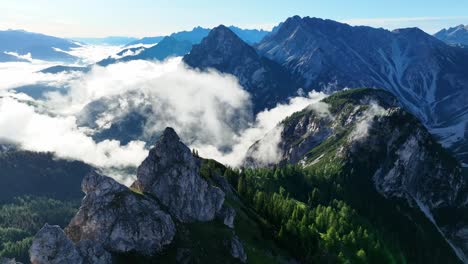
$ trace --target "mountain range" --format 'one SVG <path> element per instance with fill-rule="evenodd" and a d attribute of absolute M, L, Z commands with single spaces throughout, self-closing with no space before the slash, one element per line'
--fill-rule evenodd
<path fill-rule="evenodd" d="M 199 27 L 162 38 L 146 38 L 136 45 L 158 40 L 158 44 L 148 48 L 128 47 L 112 57 L 98 63 L 102 66 L 121 61 L 136 60 L 162 60 L 174 56 L 183 56 L 183 62 L 198 71 L 217 71 L 235 76 L 242 87 L 250 93 L 253 106 L 252 115 L 288 101 L 290 97 L 316 90 L 329 94 L 324 99 L 285 118 L 248 148 L 240 168 L 230 168 L 213 160 L 201 157 L 196 149 L 189 149 L 173 128 L 166 128 L 161 134 L 143 135 L 144 124 L 155 115 L 137 90 L 123 96 L 139 103 L 126 102 L 128 113 L 92 136 L 97 141 L 116 139 L 125 144 L 133 140 L 145 140 L 152 150 L 136 170 L 132 185 L 125 186 L 106 176 L 106 172 L 78 161 L 61 160 L 50 153 L 35 153 L 7 144 L 0 145 L 0 178 L 7 180 L 0 195 L 0 259 L 29 256 L 32 263 L 316 263 L 468 263 L 468 50 L 457 42 L 464 27 L 442 31 L 432 36 L 415 27 L 390 31 L 362 26 L 352 26 L 330 20 L 295 16 L 288 19 L 270 32 L 242 30 L 221 25 L 210 30 Z M 119 106 L 119 96 L 92 101 L 75 117 L 80 127 L 95 131 L 97 117 Z M 45 71 L 52 74 L 65 70 L 86 71 L 89 67 L 56 66 Z M 49 45 L 65 51 L 67 44 L 56 40 Z"/>
<path fill-rule="evenodd" d="M 443 29 L 435 34 L 433 35 L 437 38 L 449 44 L 454 45 L 464 46 L 468 46 L 468 24 L 467 26 L 463 25 L 460 25 L 446 29 Z"/>
<path fill-rule="evenodd" d="M 468 50 L 448 45 L 434 37 L 416 28 L 403 29 L 392 31 L 367 27 L 354 27 L 330 20 L 297 16 L 288 19 L 259 43 L 252 46 L 241 39 L 228 28 L 223 26 L 214 28 L 203 40 L 189 51 L 188 43 L 178 54 L 171 49 L 181 45 L 173 39 L 172 44 L 155 46 L 137 55 L 129 56 L 122 60 L 141 59 L 163 59 L 168 56 L 185 55 L 184 62 L 194 68 L 205 70 L 212 68 L 236 76 L 243 87 L 252 95 L 255 112 L 271 107 L 296 95 L 298 91 L 308 92 L 313 89 L 329 93 L 346 88 L 368 87 L 385 89 L 398 97 L 406 109 L 418 117 L 431 132 L 464 163 L 468 165 L 468 107 Z M 151 56 L 155 53 L 162 56 Z"/>
<path fill-rule="evenodd" d="M 173 33 L 169 35 L 169 36 L 182 41 L 189 41 L 193 44 L 197 44 L 201 42 L 209 33 L 211 29 L 207 28 L 200 27 L 196 27 L 189 31 L 182 31 Z M 244 29 L 234 26 L 229 26 L 229 29 L 237 35 L 244 41 L 250 44 L 258 43 L 260 41 L 267 35 L 270 33 L 269 31 L 253 29 Z M 127 46 L 135 45 L 140 44 L 155 44 L 162 40 L 165 37 L 159 36 L 155 37 L 147 37 L 128 43 Z"/>
<path fill-rule="evenodd" d="M 0 62 L 12 61 L 16 60 L 11 56 L 4 56 L 6 52 L 11 53 L 15 53 L 21 56 L 30 54 L 32 58 L 41 60 L 50 61 L 73 62 L 77 60 L 77 58 L 65 52 L 73 48 L 79 47 L 79 45 L 72 41 L 60 38 L 53 37 L 41 34 L 28 32 L 21 30 L 7 30 L 5 31 L 0 31 Z M 23 61 L 25 60 L 19 57 L 16 61 Z"/>
<path fill-rule="evenodd" d="M 355 89 L 337 93 L 321 101 L 330 108 L 327 114 L 309 107 L 286 118 L 278 126 L 281 137 L 278 145 L 280 158 L 270 166 L 257 168 L 258 161 L 254 150 L 266 142 L 259 141 L 252 146 L 243 171 L 232 170 L 214 161 L 201 158 L 183 144 L 174 130 L 167 127 L 138 169 L 135 182 L 128 188 L 95 171 L 84 177 L 82 187 L 85 196 L 78 211 L 64 230 L 58 226 L 45 225 L 34 238 L 30 252 L 32 263 L 97 263 L 111 263 L 121 261 L 136 263 L 161 262 L 203 262 L 230 263 L 267 261 L 272 264 L 286 261 L 330 263 L 375 263 L 439 263 L 443 261 L 456 264 L 461 259 L 466 260 L 463 233 L 465 222 L 447 223 L 446 214 L 455 211 L 466 211 L 467 186 L 458 164 L 434 139 L 417 118 L 404 110 L 396 98 L 388 92 L 374 89 Z"/>
<path fill-rule="evenodd" d="M 116 56 L 122 56 L 121 58 L 117 58 L 110 57 L 99 62 L 97 64 L 101 66 L 106 66 L 113 63 L 129 61 L 134 60 L 157 60 L 162 61 L 167 58 L 172 57 L 182 56 L 188 53 L 192 48 L 192 42 L 185 40 L 178 40 L 173 37 L 164 37 L 158 44 L 148 48 L 135 48 L 125 49 L 119 52 Z M 125 55 L 129 53 L 132 55 Z"/>

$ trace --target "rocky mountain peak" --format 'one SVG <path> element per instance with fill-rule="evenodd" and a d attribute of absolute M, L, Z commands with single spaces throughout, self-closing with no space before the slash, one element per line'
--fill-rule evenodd
<path fill-rule="evenodd" d="M 82 182 L 82 191 L 86 194 L 92 193 L 94 192 L 98 192 L 102 194 L 122 191 L 126 189 L 125 186 L 118 183 L 112 179 L 108 177 L 104 177 L 99 174 L 95 171 L 93 171 L 85 176 Z"/>
<path fill-rule="evenodd" d="M 161 137 L 160 141 L 167 141 L 165 142 L 172 143 L 179 142 L 180 140 L 179 136 L 177 134 L 173 128 L 169 127 L 167 127 L 163 132 L 162 136 Z"/>
<path fill-rule="evenodd" d="M 236 76 L 241 86 L 252 95 L 253 99 L 255 112 L 262 110 L 266 107 L 271 107 L 275 106 L 277 102 L 283 101 L 290 96 L 294 95 L 298 89 L 297 82 L 292 79 L 290 74 L 282 67 L 278 64 L 268 59 L 257 54 L 256 50 L 241 39 L 227 27 L 220 25 L 212 30 L 201 42 L 199 45 L 194 45 L 190 53 L 183 57 L 184 62 L 191 67 L 204 70 L 213 69 Z"/>
<path fill-rule="evenodd" d="M 443 29 L 435 34 L 433 35 L 437 38 L 449 44 L 453 45 L 457 45 L 459 44 L 464 45 L 468 45 L 468 25 L 466 25 L 460 24 L 460 25 L 448 28 L 449 29 Z"/>
<path fill-rule="evenodd" d="M 210 40 L 218 40 L 223 41 L 227 40 L 244 43 L 232 30 L 227 27 L 223 25 L 219 25 L 211 30 L 206 39 L 207 41 Z"/>
<path fill-rule="evenodd" d="M 174 129 L 166 128 L 146 159 L 138 169 L 137 179 L 131 189 L 94 170 L 85 176 L 82 182 L 82 190 L 86 194 L 78 211 L 64 231 L 58 226 L 45 225 L 37 234 L 31 248 L 31 260 L 34 264 L 51 263 L 68 263 L 75 264 L 100 263 L 104 264 L 112 263 L 112 258 L 131 254 L 151 258 L 163 252 L 169 244 L 176 240 L 176 222 L 180 232 L 187 232 L 190 227 L 184 223 L 212 221 L 217 216 L 234 235 L 234 219 L 237 212 L 224 202 L 225 194 L 222 190 L 200 175 L 202 159 L 193 155 L 189 148 L 183 144 Z M 237 239 L 231 246 L 231 256 L 245 262 L 246 257 L 241 242 Z"/>
<path fill-rule="evenodd" d="M 220 26 L 213 28 L 208 35 L 208 36 L 203 39 L 200 44 L 194 46 L 189 54 L 184 57 L 184 61 L 191 66 L 200 68 L 207 65 L 196 65 L 199 63 L 204 61 L 208 62 L 212 68 L 214 66 L 210 64 L 216 64 L 220 65 L 225 64 L 231 59 L 230 56 L 246 56 L 255 57 L 256 53 L 254 49 L 240 39 L 237 35 L 224 25 L 220 25 Z M 219 59 L 207 61 L 205 56 L 210 54 L 215 54 L 221 57 Z"/>
<path fill-rule="evenodd" d="M 224 192 L 220 189 L 211 185 L 204 179 L 200 175 L 200 160 L 192 154 L 189 148 L 182 143 L 175 131 L 171 128 L 166 128 L 162 136 L 156 143 L 153 149 L 151 149 L 149 155 L 138 168 L 137 175 L 137 179 L 132 187 L 146 193 L 150 193 L 159 199 L 177 219 L 183 222 L 202 221 L 208 221 L 215 218 L 216 213 L 220 211 L 224 201 Z"/>
<path fill-rule="evenodd" d="M 432 36 L 420 29 L 416 27 L 410 27 L 412 28 L 408 28 L 396 29 L 391 32 L 396 36 L 414 44 L 425 45 L 444 45 L 444 43 L 436 38 Z"/>

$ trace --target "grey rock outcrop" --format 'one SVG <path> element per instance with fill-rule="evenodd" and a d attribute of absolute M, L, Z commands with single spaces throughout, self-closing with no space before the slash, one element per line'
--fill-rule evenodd
<path fill-rule="evenodd" d="M 137 179 L 132 187 L 143 192 L 148 193 L 156 197 L 176 218 L 182 222 L 205 221 L 213 220 L 223 204 L 225 194 L 219 188 L 210 185 L 199 174 L 201 161 L 197 158 L 193 156 L 189 148 L 182 143 L 175 131 L 171 128 L 166 128 L 162 136 L 156 143 L 154 148 L 150 150 L 149 155 L 138 168 Z"/>
<path fill-rule="evenodd" d="M 214 174 L 212 178 L 216 185 L 219 186 L 224 193 L 229 195 L 230 194 L 234 194 L 236 191 L 230 184 L 225 177 L 222 176 L 217 174 Z"/>
<path fill-rule="evenodd" d="M 383 148 L 395 149 L 394 155 L 388 154 L 392 159 L 387 162 L 382 162 L 381 166 L 375 173 L 373 177 L 374 183 L 378 191 L 388 198 L 402 198 L 406 200 L 415 207 L 421 207 L 422 210 L 452 207 L 456 207 L 461 205 L 467 200 L 466 189 L 466 184 L 458 168 L 449 169 L 446 163 L 440 159 L 441 154 L 430 148 L 436 142 L 431 142 L 428 132 L 421 128 L 415 127 L 412 134 L 408 137 L 396 148 L 395 143 L 403 137 L 397 131 L 393 130 L 393 133 L 382 133 L 378 135 L 372 135 L 362 144 L 372 144 L 377 141 Z M 389 123 L 390 119 L 379 119 L 379 124 L 382 128 L 381 132 L 390 127 Z M 386 145 L 383 141 L 376 137 L 383 137 L 387 143 Z M 434 186 L 438 187 L 437 191 L 434 191 Z M 396 113 L 390 117 L 400 114 Z"/>
<path fill-rule="evenodd" d="M 77 243 L 76 246 L 77 249 L 83 259 L 83 263 L 85 264 L 89 263 L 90 264 L 108 264 L 112 263 L 112 255 L 107 251 L 101 245 L 89 240 L 84 240 Z"/>
<path fill-rule="evenodd" d="M 231 254 L 234 258 L 239 259 L 242 263 L 246 263 L 247 259 L 247 256 L 244 250 L 243 246 L 241 242 L 237 236 L 234 236 L 231 241 Z"/>
<path fill-rule="evenodd" d="M 82 189 L 86 194 L 79 211 L 66 229 L 66 232 L 72 241 L 77 242 L 84 240 L 89 240 L 102 245 L 107 250 L 114 253 L 133 252 L 144 255 L 153 255 L 162 250 L 164 246 L 170 244 L 175 234 L 175 227 L 174 223 L 169 215 L 160 209 L 155 201 L 134 192 L 110 178 L 94 172 L 86 176 L 82 184 Z"/>
<path fill-rule="evenodd" d="M 236 212 L 232 207 L 225 205 L 224 204 L 221 210 L 220 210 L 218 214 L 218 218 L 220 218 L 226 226 L 231 227 L 229 228 L 234 228 L 234 222 L 236 214 Z"/>
<path fill-rule="evenodd" d="M 0 259 L 0 264 L 22 264 L 21 262 L 17 262 L 15 259 L 1 258 Z"/>
<path fill-rule="evenodd" d="M 30 250 L 30 260 L 32 264 L 60 264 L 64 263 L 71 264 L 82 264 L 83 260 L 73 243 L 65 234 L 59 226 L 53 226 L 46 224 L 36 235 Z"/>

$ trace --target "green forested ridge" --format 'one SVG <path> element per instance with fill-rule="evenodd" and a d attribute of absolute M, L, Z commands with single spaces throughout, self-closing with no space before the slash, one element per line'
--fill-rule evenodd
<path fill-rule="evenodd" d="M 273 226 L 275 239 L 281 247 L 288 249 L 293 256 L 305 262 L 320 263 L 455 263 L 459 262 L 453 251 L 433 224 L 417 208 L 410 208 L 404 200 L 386 199 L 376 191 L 372 178 L 374 173 L 383 162 L 392 164 L 395 157 L 391 149 L 354 145 L 348 140 L 353 128 L 352 124 L 346 125 L 350 113 L 358 108 L 362 113 L 370 103 L 376 103 L 384 107 L 394 107 L 398 105 L 393 96 L 387 92 L 370 89 L 354 89 L 337 93 L 323 100 L 330 106 L 330 111 L 334 116 L 335 129 L 333 134 L 320 144 L 305 154 L 305 166 L 289 165 L 271 168 L 244 169 L 239 172 L 229 172 L 226 176 L 237 189 L 243 200 Z M 388 129 L 398 131 L 395 146 L 404 142 L 415 128 L 423 128 L 421 124 L 411 115 L 399 110 L 387 116 L 381 128 L 379 122 L 368 131 L 370 135 L 379 145 L 392 132 Z M 457 168 L 457 162 L 435 140 L 429 139 L 425 143 L 435 159 L 442 160 L 448 168 Z M 307 108 L 285 119 L 281 125 L 296 124 L 306 115 L 314 115 L 314 110 Z M 294 139 L 282 138 L 288 142 L 294 142 Z"/>
<path fill-rule="evenodd" d="M 353 147 L 353 152 L 341 151 L 350 147 L 348 139 L 353 125 L 337 127 L 331 136 L 305 154 L 305 165 L 285 165 L 267 168 L 230 169 L 215 161 L 201 159 L 200 175 L 211 184 L 220 186 L 217 176 L 223 176 L 233 188 L 234 193 L 226 192 L 225 203 L 235 209 L 236 213 L 234 230 L 227 227 L 219 219 L 209 222 L 186 224 L 176 222 L 177 232 L 174 241 L 159 256 L 148 258 L 131 255 L 114 256 L 119 263 L 176 263 L 177 259 L 189 254 L 190 263 L 238 263 L 230 254 L 228 243 L 236 234 L 242 242 L 250 263 L 285 263 L 292 259 L 304 263 L 460 263 L 454 253 L 435 227 L 419 209 L 409 207 L 405 201 L 387 199 L 376 191 L 372 178 L 373 174 L 384 162 L 390 164 L 394 162 L 394 151 L 375 149 L 371 151 L 365 146 Z M 37 197 L 22 197 L 0 207 L 0 256 L 11 257 L 27 262 L 27 251 L 33 236 L 45 222 L 65 226 L 78 207 L 79 202 L 69 202 Z M 326 98 L 336 123 L 345 123 L 347 115 L 369 95 L 381 105 L 394 105 L 393 97 L 386 92 L 368 89 L 355 89 L 338 93 Z M 397 143 L 404 141 L 416 126 L 421 126 L 411 114 L 397 114 L 386 117 L 386 127 L 373 127 L 369 132 L 372 137 L 380 138 L 379 131 L 390 128 L 398 127 Z M 457 165 L 456 160 L 434 141 L 429 138 L 428 148 L 438 160 L 443 160 L 448 167 Z M 435 211 L 436 220 L 441 223 L 450 223 L 455 218 L 467 218 L 466 211 L 442 210 Z M 285 119 L 282 124 L 296 121 L 305 115 L 313 114 L 311 109 L 305 109 Z M 360 111 L 365 111 L 366 105 L 360 105 Z M 74 191 L 80 185 L 71 187 Z M 6 160 L 14 160 L 12 155 Z M 60 189 L 65 193 L 67 188 Z"/>
<path fill-rule="evenodd" d="M 293 256 L 307 262 L 334 263 L 439 263 L 444 260 L 450 260 L 454 263 L 458 262 L 451 250 L 432 225 L 422 214 L 401 204 L 388 202 L 372 191 L 364 189 L 355 190 L 354 194 L 350 193 L 340 180 L 314 177 L 313 171 L 294 166 L 270 169 L 250 169 L 240 173 L 237 179 L 238 190 L 243 199 L 275 227 L 275 238 L 282 247 L 289 249 Z M 290 178 L 296 184 L 282 184 Z"/>
<path fill-rule="evenodd" d="M 76 161 L 71 161 L 57 158 L 51 153 L 44 153 L 11 149 L 0 153 L 0 178 L 2 182 L 0 186 L 0 202 L 11 202 L 13 197 L 27 195 L 44 196 L 62 200 L 80 199 L 83 194 L 81 191 L 81 182 L 84 176 L 93 169 L 92 167 L 82 162 Z"/>
<path fill-rule="evenodd" d="M 76 212 L 79 205 L 79 201 L 60 201 L 49 198 L 28 196 L 14 198 L 12 203 L 0 205 L 0 257 L 13 258 L 24 263 L 29 263 L 29 250 L 34 236 L 41 227 L 46 223 L 65 227 Z"/>

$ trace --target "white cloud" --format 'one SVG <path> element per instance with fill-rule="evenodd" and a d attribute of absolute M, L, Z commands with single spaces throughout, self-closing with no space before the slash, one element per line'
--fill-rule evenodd
<path fill-rule="evenodd" d="M 85 65 L 93 64 L 102 60 L 117 53 L 122 49 L 120 46 L 100 45 L 82 45 L 79 47 L 73 48 L 69 51 L 63 51 L 59 49 L 55 49 L 57 50 L 71 55 L 80 58 L 80 64 Z"/>
<path fill-rule="evenodd" d="M 375 117 L 383 116 L 387 114 L 387 110 L 386 110 L 376 103 L 372 102 L 371 101 L 369 108 L 365 110 L 361 117 L 360 116 L 358 121 L 354 129 L 351 133 L 349 137 L 350 141 L 359 141 L 365 139 L 369 134 L 369 129 L 372 127 L 374 120 Z"/>
<path fill-rule="evenodd" d="M 33 107 L 25 103 L 20 102 L 8 96 L 3 96 L 0 101 L 0 138 L 19 143 L 25 150 L 54 152 L 61 157 L 82 160 L 93 165 L 105 167 L 115 167 L 136 166 L 146 157 L 147 152 L 144 148 L 144 142 L 132 142 L 125 146 L 121 146 L 119 142 L 110 140 L 106 140 L 98 143 L 94 142 L 90 137 L 86 135 L 77 127 L 75 118 L 71 116 L 51 116 L 37 113 Z"/>
<path fill-rule="evenodd" d="M 277 161 L 280 154 L 278 150 L 278 145 L 280 138 L 277 132 L 281 130 L 278 125 L 282 120 L 296 112 L 302 110 L 308 106 L 322 114 L 329 114 L 328 107 L 325 103 L 319 101 L 327 96 L 323 93 L 312 91 L 305 97 L 300 96 L 291 98 L 287 104 L 279 104 L 274 108 L 261 112 L 257 114 L 255 122 L 248 128 L 239 132 L 232 145 L 232 151 L 224 153 L 215 147 L 208 144 L 202 145 L 193 145 L 192 147 L 196 148 L 201 156 L 213 158 L 221 162 L 235 167 L 241 165 L 250 146 L 262 139 L 268 134 L 268 140 L 261 140 L 259 148 L 266 151 L 264 156 L 260 156 L 261 152 L 257 152 L 256 158 L 265 163 L 271 163 Z M 276 151 L 277 155 L 273 155 Z"/>
<path fill-rule="evenodd" d="M 208 142 L 221 148 L 230 146 L 233 137 L 238 129 L 245 127 L 251 118 L 249 94 L 243 90 L 234 77 L 216 72 L 201 72 L 189 69 L 181 62 L 180 57 L 161 62 L 135 61 L 113 64 L 106 67 L 95 66 L 90 72 L 77 79 L 70 82 L 69 92 L 65 95 L 50 92 L 48 104 L 54 112 L 66 115 L 78 115 L 85 106 L 92 102 L 105 101 L 105 110 L 96 116 L 93 112 L 89 118 L 97 120 L 100 126 L 106 126 L 131 111 L 138 111 L 149 106 L 152 111 L 145 114 L 149 120 L 145 128 L 145 132 L 149 137 L 159 133 L 167 126 L 174 127 L 178 133 L 190 143 L 204 143 Z"/>
<path fill-rule="evenodd" d="M 279 148 L 279 145 L 282 139 L 282 135 L 283 127 L 282 125 L 278 125 L 266 133 L 251 152 L 249 150 L 249 156 L 254 159 L 257 165 L 262 166 L 268 166 L 272 164 L 276 164 L 281 161 L 282 154 Z"/>
<path fill-rule="evenodd" d="M 146 155 L 143 142 L 132 142 L 123 147 L 118 141 L 106 140 L 102 142 L 96 142 L 88 135 L 89 129 L 78 127 L 76 117 L 87 104 L 101 99 L 118 97 L 114 109 L 111 102 L 102 113 L 109 122 L 133 109 L 128 107 L 129 104 L 149 104 L 153 109 L 145 132 L 154 135 L 161 131 L 167 126 L 172 126 L 189 143 L 203 144 L 208 143 L 220 148 L 229 147 L 238 130 L 246 126 L 251 120 L 249 95 L 242 88 L 233 76 L 212 72 L 200 72 L 186 68 L 179 58 L 161 62 L 135 61 L 110 65 L 106 67 L 95 66 L 89 73 L 57 74 L 36 73 L 37 66 L 32 64 L 11 64 L 3 66 L 12 78 L 2 89 L 11 88 L 21 85 L 44 83 L 48 84 L 57 83 L 67 87 L 67 93 L 49 93 L 47 99 L 36 101 L 24 95 L 15 95 L 17 99 L 7 96 L 2 98 L 0 112 L 0 137 L 20 143 L 25 149 L 39 151 L 52 151 L 61 157 L 83 160 L 92 164 L 105 167 L 116 166 L 138 165 Z"/>
<path fill-rule="evenodd" d="M 125 146 L 114 140 L 94 141 L 90 135 L 94 130 L 77 125 L 77 117 L 81 115 L 84 108 L 92 102 L 104 102 L 104 108 L 88 117 L 102 128 L 108 127 L 130 112 L 150 108 L 149 112 L 140 111 L 148 118 L 144 131 L 143 139 L 148 140 L 161 132 L 167 126 L 173 127 L 190 147 L 198 149 L 201 155 L 234 166 L 240 165 L 249 147 L 275 128 L 281 120 L 295 112 L 309 106 L 323 114 L 328 114 L 326 105 L 318 101 L 326 95 L 314 92 L 293 98 L 286 104 L 279 104 L 275 108 L 262 112 L 253 121 L 249 94 L 242 89 L 235 77 L 214 71 L 201 72 L 188 68 L 181 62 L 181 58 L 174 58 L 163 62 L 135 61 L 113 64 L 106 67 L 95 66 L 87 73 L 76 72 L 72 73 L 46 74 L 36 72 L 49 64 L 34 63 L 12 64 L 0 64 L 0 74 L 3 69 L 7 80 L 0 85 L 0 89 L 10 89 L 16 86 L 41 83 L 65 88 L 66 94 L 54 92 L 48 93 L 45 100 L 36 101 L 23 95 L 19 98 L 3 97 L 0 102 L 0 136 L 19 143 L 26 149 L 38 151 L 51 151 L 62 157 L 82 160 L 101 167 L 136 166 L 146 157 L 147 152 L 142 141 L 134 141 Z M 279 135 L 271 132 L 274 136 L 270 146 L 264 146 L 267 161 L 274 159 Z"/>
<path fill-rule="evenodd" d="M 2 76 L 0 84 L 0 90 L 10 89 L 26 85 L 40 84 L 44 84 L 52 86 L 63 87 L 72 79 L 75 78 L 81 74 L 76 72 L 70 73 L 48 74 L 39 72 L 40 70 L 57 65 L 56 63 L 50 63 L 42 61 L 32 60 L 32 62 L 12 62 L 0 63 L 0 76 Z"/>

